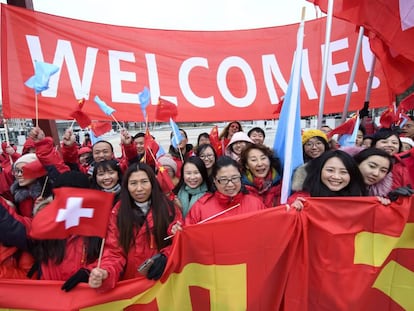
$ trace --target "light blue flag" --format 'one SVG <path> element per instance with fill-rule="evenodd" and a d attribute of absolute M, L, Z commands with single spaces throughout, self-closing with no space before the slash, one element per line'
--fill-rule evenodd
<path fill-rule="evenodd" d="M 356 116 L 356 119 L 354 127 L 352 134 L 342 134 L 338 140 L 339 145 L 342 147 L 348 147 L 355 146 L 360 123 L 360 119 L 359 116 Z"/>
<path fill-rule="evenodd" d="M 102 140 L 102 138 L 97 136 L 96 137 L 92 130 L 89 130 L 88 132 L 90 136 L 91 142 L 92 146 L 93 145 L 97 142 Z"/>
<path fill-rule="evenodd" d="M 299 27 L 297 35 L 297 45 L 291 74 L 281 111 L 273 148 L 275 155 L 280 158 L 283 170 L 281 197 L 281 204 L 285 204 L 291 193 L 291 186 L 293 173 L 296 168 L 303 164 L 303 153 L 301 139 L 300 110 L 300 90 L 301 74 L 302 56 L 304 29 L 304 21 L 302 20 Z"/>
<path fill-rule="evenodd" d="M 139 100 L 141 109 L 144 117 L 144 120 L 146 120 L 147 116 L 146 109 L 150 102 L 150 93 L 149 89 L 145 86 L 142 92 L 138 93 Z"/>
<path fill-rule="evenodd" d="M 164 149 L 160 144 L 159 147 L 159 148 L 156 154 L 156 157 L 157 159 L 162 156 L 166 154 L 165 150 Z"/>
<path fill-rule="evenodd" d="M 172 129 L 173 135 L 171 139 L 171 143 L 173 147 L 177 149 L 179 145 L 183 138 L 183 136 L 176 123 L 170 117 L 170 125 Z"/>
<path fill-rule="evenodd" d="M 109 106 L 96 95 L 94 99 L 94 101 L 105 114 L 109 116 L 114 112 L 116 111 L 116 110 Z"/>
<path fill-rule="evenodd" d="M 56 65 L 38 61 L 35 61 L 35 75 L 29 78 L 25 83 L 25 85 L 35 90 L 35 93 L 38 94 L 48 89 L 49 87 L 49 81 L 51 76 L 58 72 L 60 68 Z"/>

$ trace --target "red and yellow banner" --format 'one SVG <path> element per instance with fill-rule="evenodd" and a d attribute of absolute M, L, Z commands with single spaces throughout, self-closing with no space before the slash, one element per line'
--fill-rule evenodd
<path fill-rule="evenodd" d="M 100 293 L 84 284 L 80 284 L 70 292 L 63 292 L 60 288 L 62 282 L 48 281 L 0 280 L 0 310 L 32 309 L 37 310 L 157 310 L 316 310 L 362 310 L 367 311 L 413 310 L 414 272 L 413 252 L 414 248 L 414 199 L 404 198 L 390 206 L 382 206 L 375 197 L 363 198 L 310 198 L 305 204 L 304 210 L 300 212 L 293 210 L 286 212 L 285 205 L 253 213 L 186 227 L 175 239 L 164 276 L 157 282 L 141 278 L 121 282 L 111 291 Z"/>
<path fill-rule="evenodd" d="M 51 77 L 48 90 L 38 95 L 38 110 L 40 119 L 72 119 L 69 114 L 76 108 L 78 99 L 85 98 L 86 102 L 83 111 L 93 120 L 113 120 L 108 116 L 104 115 L 92 100 L 97 95 L 117 111 L 112 115 L 119 121 L 143 121 L 138 94 L 146 85 L 151 91 L 151 103 L 147 108 L 148 120 L 154 121 L 159 96 L 178 105 L 177 121 L 226 121 L 230 117 L 235 120 L 272 119 L 279 103 L 287 88 L 296 42 L 297 24 L 276 27 L 235 31 L 180 31 L 145 29 L 107 25 L 59 17 L 1 4 L 1 47 L 3 110 L 5 118 L 35 118 L 35 92 L 23 84 L 34 74 L 34 60 L 55 64 L 61 69 Z M 357 39 L 356 27 L 349 23 L 335 19 L 332 28 L 324 114 L 342 112 L 348 87 Z M 301 116 L 318 115 L 325 34 L 325 18 L 306 22 L 305 31 L 301 95 Z M 352 92 L 350 111 L 360 109 L 363 105 L 372 56 L 368 40 L 364 40 Z M 380 65 L 377 61 L 372 89 L 370 108 L 387 107 L 389 102 L 389 91 Z"/>

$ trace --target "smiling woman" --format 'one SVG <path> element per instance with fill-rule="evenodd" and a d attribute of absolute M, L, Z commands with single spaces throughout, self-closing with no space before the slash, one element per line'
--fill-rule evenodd
<path fill-rule="evenodd" d="M 343 151 L 339 150 L 331 150 L 324 153 L 319 157 L 309 162 L 306 168 L 307 175 L 304 181 L 302 191 L 297 191 L 289 197 L 288 202 L 291 206 L 299 210 L 303 208 L 303 203 L 306 197 L 325 197 L 348 196 L 363 196 L 367 194 L 366 187 L 363 178 L 355 161 L 350 155 Z"/>

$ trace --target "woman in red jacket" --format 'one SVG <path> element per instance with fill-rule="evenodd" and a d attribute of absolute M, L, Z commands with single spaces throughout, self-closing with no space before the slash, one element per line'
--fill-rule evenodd
<path fill-rule="evenodd" d="M 193 205 L 185 219 L 185 224 L 195 224 L 206 219 L 221 218 L 264 209 L 266 208 L 262 200 L 256 196 L 248 193 L 241 183 L 241 175 L 238 164 L 236 161 L 227 156 L 223 156 L 218 159 L 213 168 L 212 174 L 215 186 L 217 190 L 213 193 L 207 193 L 202 197 Z"/>
<path fill-rule="evenodd" d="M 274 156 L 273 151 L 264 145 L 253 144 L 247 147 L 241 154 L 242 182 L 250 193 L 254 194 L 263 200 L 264 204 L 268 207 L 276 206 L 280 204 L 281 178 L 281 167 L 279 159 Z"/>
<path fill-rule="evenodd" d="M 164 271 L 171 244 L 171 239 L 163 240 L 169 235 L 171 226 L 182 219 L 180 211 L 162 192 L 152 168 L 144 163 L 137 163 L 130 166 L 126 172 L 122 183 L 121 198 L 112 211 L 110 219 L 101 263 L 100 267 L 92 270 L 89 279 L 89 286 L 103 290 L 114 288 L 118 280 L 132 279 L 139 276 L 138 267 L 147 259 L 157 255 L 156 259 L 146 275 L 150 279 L 159 279 Z"/>

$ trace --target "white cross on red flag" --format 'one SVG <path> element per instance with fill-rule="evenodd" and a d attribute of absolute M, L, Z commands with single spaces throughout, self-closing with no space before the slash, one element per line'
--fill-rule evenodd
<path fill-rule="evenodd" d="M 32 227 L 30 232 L 30 236 L 35 239 L 63 239 L 71 235 L 92 236 L 105 237 L 109 218 L 111 211 L 114 194 L 91 189 L 64 187 L 54 189 L 54 200 L 35 215 L 32 222 Z"/>

